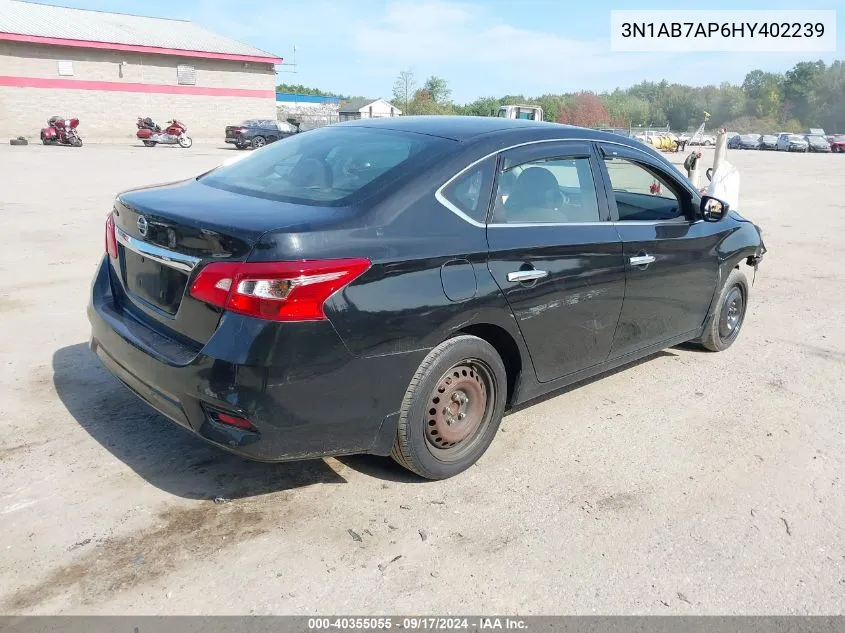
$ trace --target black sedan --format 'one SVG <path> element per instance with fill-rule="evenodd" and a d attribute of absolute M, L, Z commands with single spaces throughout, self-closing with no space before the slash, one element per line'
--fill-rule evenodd
<path fill-rule="evenodd" d="M 290 123 L 273 120 L 252 119 L 245 121 L 239 125 L 225 127 L 225 143 L 234 144 L 237 149 L 256 149 L 276 141 L 290 136 L 298 132 L 298 128 Z"/>
<path fill-rule="evenodd" d="M 753 150 L 757 150 L 761 148 L 762 136 L 758 134 L 743 134 L 736 137 L 734 148 L 738 149 Z"/>
<path fill-rule="evenodd" d="M 750 288 L 741 264 L 757 265 L 765 252 L 759 228 L 716 199 L 701 196 L 659 152 L 618 135 L 554 124 L 484 117 L 403 117 L 349 122 L 299 134 L 242 159 L 181 182 L 132 190 L 118 196 L 106 224 L 106 251 L 94 279 L 88 314 L 92 327 L 91 348 L 110 371 L 153 408 L 210 442 L 253 460 L 278 461 L 358 453 L 389 455 L 424 478 L 439 479 L 458 474 L 478 460 L 493 440 L 505 411 L 553 391 L 689 340 L 716 352 L 734 344 L 746 317 Z"/>

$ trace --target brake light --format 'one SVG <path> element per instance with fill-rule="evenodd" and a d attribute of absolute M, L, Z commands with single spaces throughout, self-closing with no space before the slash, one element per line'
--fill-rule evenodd
<path fill-rule="evenodd" d="M 109 213 L 107 217 L 105 229 L 105 248 L 110 257 L 114 258 L 118 258 L 118 250 L 116 238 L 116 232 L 113 213 Z"/>
<path fill-rule="evenodd" d="M 257 262 L 253 263 L 223 262 L 211 263 L 202 269 L 191 286 L 190 293 L 192 297 L 225 310 L 274 321 L 302 321 L 326 319 L 323 307 L 326 300 L 333 294 L 350 283 L 368 270 L 371 264 L 369 259 L 354 259 L 317 260 L 288 262 Z"/>

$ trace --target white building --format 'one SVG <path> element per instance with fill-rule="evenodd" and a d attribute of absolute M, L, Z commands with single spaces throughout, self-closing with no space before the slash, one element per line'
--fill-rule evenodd
<path fill-rule="evenodd" d="M 397 116 L 403 114 L 400 110 L 384 99 L 379 98 L 374 100 L 364 99 L 356 99 L 345 103 L 340 106 L 339 113 L 340 121 L 354 120 L 366 118 L 381 118 Z"/>
<path fill-rule="evenodd" d="M 88 140 L 134 137 L 137 117 L 149 116 L 161 125 L 175 117 L 186 125 L 194 138 L 222 138 L 225 126 L 250 118 L 276 118 L 275 65 L 283 61 L 274 55 L 200 27 L 188 21 L 78 9 L 14 0 L 0 0 L 0 138 L 23 136 L 36 140 L 51 116 L 79 117 L 81 135 Z"/>

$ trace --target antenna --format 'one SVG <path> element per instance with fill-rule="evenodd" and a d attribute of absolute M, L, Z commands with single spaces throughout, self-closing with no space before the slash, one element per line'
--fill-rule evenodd
<path fill-rule="evenodd" d="M 284 63 L 276 65 L 279 67 L 289 68 L 291 70 L 283 69 L 277 70 L 277 73 L 290 73 L 297 74 L 297 67 L 296 54 L 297 50 L 295 44 L 293 47 L 292 63 Z"/>

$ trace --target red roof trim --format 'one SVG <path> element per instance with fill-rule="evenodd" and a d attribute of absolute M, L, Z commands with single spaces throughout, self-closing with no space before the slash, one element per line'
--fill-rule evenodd
<path fill-rule="evenodd" d="M 66 79 L 0 76 L 0 86 L 7 87 L 76 90 L 86 90 L 167 94 L 181 94 L 232 97 L 245 97 L 275 99 L 275 90 L 269 90 L 203 87 L 179 85 L 149 84 L 124 82 L 92 81 Z"/>
<path fill-rule="evenodd" d="M 60 46 L 101 49 L 163 55 L 248 62 L 279 64 L 283 62 L 283 58 L 267 56 L 244 55 L 166 48 L 93 41 L 58 38 L 10 33 L 0 33 L 0 40 Z"/>

